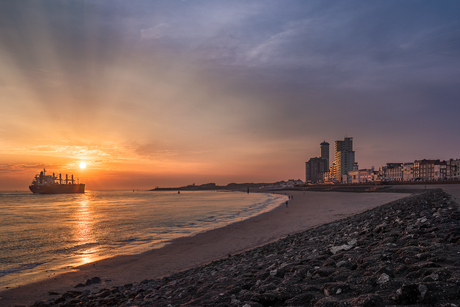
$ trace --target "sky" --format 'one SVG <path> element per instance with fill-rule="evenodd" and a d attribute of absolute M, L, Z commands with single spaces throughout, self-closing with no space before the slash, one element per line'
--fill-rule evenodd
<path fill-rule="evenodd" d="M 0 1 L 0 190 L 25 190 L 39 171 L 45 167 L 49 173 L 72 173 L 91 189 L 144 189 L 213 182 L 223 185 L 233 182 L 273 182 L 281 180 L 305 178 L 305 162 L 320 155 L 319 144 L 325 140 L 331 144 L 331 158 L 335 140 L 353 137 L 356 160 L 361 168 L 379 167 L 389 162 L 412 162 L 417 159 L 460 159 L 460 1 L 418 1 L 240 0 L 219 1 L 193 0 L 102 0 L 80 1 L 36 0 Z M 85 170 L 78 167 L 81 161 L 87 162 Z"/>

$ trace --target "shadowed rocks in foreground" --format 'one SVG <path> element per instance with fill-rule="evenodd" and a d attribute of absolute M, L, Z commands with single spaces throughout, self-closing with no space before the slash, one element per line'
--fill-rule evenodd
<path fill-rule="evenodd" d="M 158 280 L 145 280 L 141 282 L 99 291 L 94 293 L 81 287 L 45 302 L 36 302 L 34 306 L 252 306 L 381 306 L 395 305 L 438 306 L 458 306 L 460 299 L 460 214 L 457 204 L 452 201 L 449 195 L 438 189 L 408 197 L 342 220 L 327 224 L 221 260 Z"/>

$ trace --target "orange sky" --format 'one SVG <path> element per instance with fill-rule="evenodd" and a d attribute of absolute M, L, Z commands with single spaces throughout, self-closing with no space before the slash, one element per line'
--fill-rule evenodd
<path fill-rule="evenodd" d="M 277 181 L 299 171 L 295 169 L 286 169 L 285 157 L 290 154 L 281 146 L 273 148 L 273 144 L 260 142 L 255 146 L 250 146 L 251 141 L 244 138 L 233 140 L 227 137 L 224 141 L 217 137 L 207 136 L 204 141 L 202 135 L 191 135 L 186 132 L 177 134 L 172 133 L 165 141 L 160 135 L 157 139 L 165 148 L 154 143 L 141 143 L 141 139 L 146 135 L 127 125 L 118 125 L 116 121 L 108 121 L 104 127 L 100 126 L 91 131 L 88 127 L 93 125 L 91 120 L 80 119 L 82 130 L 77 125 L 66 127 L 54 122 L 51 117 L 44 115 L 30 118 L 33 122 L 27 127 L 36 134 L 29 135 L 27 131 L 14 137 L 3 139 L 3 145 L 0 151 L 0 161 L 3 161 L 0 179 L 2 190 L 23 190 L 29 185 L 36 173 L 45 167 L 48 173 L 71 173 L 83 183 L 87 183 L 87 189 L 149 189 L 158 186 L 164 187 L 213 182 L 224 185 L 231 182 L 262 181 Z M 171 138 L 178 138 L 181 146 L 172 144 Z M 86 163 L 86 169 L 80 169 L 79 165 L 82 161 Z M 268 160 L 271 167 L 265 169 Z"/>
<path fill-rule="evenodd" d="M 283 174 L 284 162 L 281 151 L 278 157 L 274 156 L 272 168 L 260 172 L 264 162 L 259 164 L 253 160 L 247 161 L 237 161 L 237 154 L 241 158 L 244 153 L 230 152 L 234 157 L 229 156 L 221 152 L 211 152 L 191 153 L 189 158 L 177 153 L 159 153 L 154 157 L 146 156 L 129 147 L 119 148 L 113 144 L 109 146 L 81 146 L 62 145 L 11 147 L 0 154 L 0 159 L 10 163 L 2 165 L 2 172 L 0 178 L 0 183 L 4 190 L 23 190 L 27 188 L 36 173 L 45 167 L 48 174 L 55 173 L 72 174 L 82 182 L 87 184 L 87 189 L 149 189 L 158 186 L 164 187 L 213 182 L 224 185 L 231 182 L 246 182 L 249 177 L 251 181 L 278 180 L 278 175 L 273 176 L 274 169 L 278 168 L 277 174 Z M 87 164 L 85 170 L 79 167 L 81 160 Z M 289 171 L 285 171 L 284 175 L 288 176 Z M 206 156 L 209 160 L 202 160 Z M 264 158 L 261 153 L 260 157 Z"/>
<path fill-rule="evenodd" d="M 87 185 L 87 189 L 141 189 L 213 182 L 224 185 L 233 182 L 271 182 L 290 179 L 304 179 L 304 162 L 319 155 L 319 145 L 324 139 L 330 143 L 332 158 L 334 142 L 351 135 L 360 168 L 378 167 L 388 162 L 412 162 L 416 159 L 439 159 L 460 158 L 458 136 L 460 49 L 453 44 L 458 41 L 458 4 L 411 1 L 362 2 L 337 2 L 333 6 L 320 1 L 291 1 L 289 6 L 280 1 L 129 1 L 102 0 L 98 1 L 2 1 L 0 7 L 0 190 L 26 190 L 35 175 L 43 168 L 56 173 L 72 173 Z M 88 164 L 85 170 L 77 168 L 81 160 Z"/>

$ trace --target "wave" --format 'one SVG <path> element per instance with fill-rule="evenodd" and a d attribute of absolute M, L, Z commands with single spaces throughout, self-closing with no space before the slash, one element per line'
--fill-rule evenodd
<path fill-rule="evenodd" d="M 0 251 L 0 260 L 4 265 L 0 271 L 0 278 L 18 271 L 22 281 L 31 277 L 20 272 L 33 269 L 44 276 L 48 269 L 61 268 L 81 264 L 82 259 L 98 259 L 102 257 L 124 254 L 140 253 L 150 249 L 158 248 L 179 237 L 187 236 L 225 226 L 271 210 L 283 202 L 284 196 L 265 193 L 260 195 L 237 193 L 215 193 L 207 192 L 185 193 L 177 200 L 177 194 L 169 195 L 162 193 L 149 193 L 136 195 L 138 203 L 133 207 L 132 193 L 97 192 L 93 194 L 89 203 L 82 208 L 81 204 L 73 199 L 64 201 L 67 206 L 62 206 L 62 200 L 58 199 L 50 200 L 48 215 L 53 218 L 37 220 L 37 216 L 43 216 L 42 202 L 31 194 L 5 196 L 4 203 L 16 209 L 15 215 L 7 216 L 11 209 L 0 211 L 0 222 L 12 222 L 15 227 L 7 228 L 9 232 L 0 235 L 0 240 L 14 238 L 7 251 L 6 246 Z M 89 219 L 80 221 L 88 224 L 88 238 L 79 237 L 77 218 L 61 208 L 84 210 L 85 215 L 91 214 Z M 46 236 L 40 236 L 48 232 L 60 234 L 62 231 L 62 236 L 55 236 L 57 240 L 51 240 Z M 42 232 L 32 232 L 39 227 L 47 230 Z M 20 227 L 16 225 L 31 225 L 35 228 Z M 16 203 L 20 203 L 25 209 L 19 210 Z M 11 283 L 6 276 L 5 285 Z M 53 210 L 61 210 L 57 216 Z M 40 210 L 26 210 L 40 207 Z M 33 213 L 21 214 L 22 211 Z"/>
<path fill-rule="evenodd" d="M 202 222 L 207 222 L 205 223 L 214 222 L 216 221 L 216 216 L 212 215 L 214 216 L 209 216 L 205 218 L 201 219 L 197 219 L 197 221 Z"/>
<path fill-rule="evenodd" d="M 84 243 L 76 244 L 68 247 L 60 248 L 55 249 L 54 252 L 56 255 L 67 255 L 70 253 L 78 252 L 85 249 L 92 248 L 96 246 L 98 246 L 101 244 L 98 242 L 86 242 Z"/>
<path fill-rule="evenodd" d="M 14 268 L 12 268 L 4 270 L 0 270 L 0 277 L 6 276 L 6 275 L 14 273 L 21 271 L 32 269 L 38 266 L 44 264 L 42 263 L 33 263 L 31 264 L 27 264 Z"/>

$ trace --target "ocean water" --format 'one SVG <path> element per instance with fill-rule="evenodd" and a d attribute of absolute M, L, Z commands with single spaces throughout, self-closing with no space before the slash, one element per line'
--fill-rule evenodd
<path fill-rule="evenodd" d="M 285 196 L 260 193 L 224 192 L 208 191 L 180 192 L 118 191 L 88 191 L 84 194 L 39 195 L 28 192 L 0 192 L 0 290 L 36 281 L 60 273 L 73 270 L 77 266 L 117 255 L 128 254 L 135 254 L 163 246 L 176 238 L 190 235 L 220 227 L 269 211 L 285 201 Z"/>

